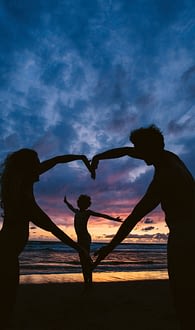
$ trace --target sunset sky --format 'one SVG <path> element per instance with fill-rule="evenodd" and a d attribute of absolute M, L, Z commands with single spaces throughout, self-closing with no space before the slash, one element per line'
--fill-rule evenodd
<path fill-rule="evenodd" d="M 154 123 L 161 129 L 165 137 L 166 148 L 178 154 L 191 171 L 195 175 L 195 23 L 195 5 L 193 0 L 112 0 L 27 0 L 1 0 L 0 5 L 0 83 L 1 114 L 0 121 L 0 157 L 1 163 L 8 153 L 24 147 L 33 148 L 38 152 L 41 161 L 62 154 L 84 154 L 90 159 L 95 154 L 111 148 L 130 145 L 129 134 L 131 130 Z M 147 167 L 142 161 L 125 157 L 120 159 L 102 161 L 99 166 L 96 181 L 92 180 L 82 161 L 78 161 L 57 166 L 40 177 L 40 181 L 35 186 L 35 195 L 39 204 L 55 223 L 74 238 L 73 223 L 73 215 L 63 202 L 64 194 L 75 207 L 78 196 L 83 193 L 91 196 L 92 202 L 91 209 L 125 219 L 144 193 L 153 176 L 153 167 Z M 160 242 L 165 240 L 168 232 L 161 209 L 157 208 L 138 224 L 131 235 L 131 240 Z M 120 224 L 98 218 L 91 218 L 88 228 L 94 240 L 110 240 Z M 30 239 L 52 239 L 52 236 L 31 224 Z"/>

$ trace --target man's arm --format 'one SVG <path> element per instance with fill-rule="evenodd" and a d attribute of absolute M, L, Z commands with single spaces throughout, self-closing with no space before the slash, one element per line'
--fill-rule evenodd
<path fill-rule="evenodd" d="M 145 216 L 159 205 L 160 201 L 159 195 L 156 189 L 156 185 L 154 181 L 153 181 L 149 187 L 146 193 L 140 201 L 135 207 L 132 212 L 126 219 L 122 224 L 113 239 L 107 245 L 96 252 L 96 255 L 98 255 L 98 257 L 94 264 L 94 267 L 99 264 L 99 262 L 103 259 L 119 244 L 123 241 L 132 230 L 139 221 Z"/>
<path fill-rule="evenodd" d="M 96 170 L 98 166 L 99 160 L 112 159 L 118 158 L 122 157 L 127 156 L 134 158 L 140 158 L 138 154 L 135 149 L 136 148 L 130 147 L 120 147 L 122 148 L 117 148 L 108 150 L 102 153 L 96 155 L 92 158 L 91 165 L 91 174 L 93 179 L 95 179 L 95 170 Z"/>
<path fill-rule="evenodd" d="M 123 221 L 119 218 L 121 217 L 113 217 L 109 215 L 97 212 L 90 210 L 88 211 L 90 211 L 90 215 L 92 216 L 99 217 L 114 221 L 118 222 L 122 222 Z"/>
<path fill-rule="evenodd" d="M 47 171 L 56 165 L 59 164 L 70 162 L 77 160 L 82 160 L 90 172 L 91 170 L 90 163 L 85 155 L 64 155 L 60 156 L 57 156 L 47 160 L 40 163 L 40 173 L 38 174 L 41 174 Z"/>

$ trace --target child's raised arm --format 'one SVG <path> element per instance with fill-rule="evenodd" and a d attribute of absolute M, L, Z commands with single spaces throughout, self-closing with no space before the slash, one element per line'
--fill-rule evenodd
<path fill-rule="evenodd" d="M 77 209 L 75 209 L 71 203 L 69 203 L 65 195 L 64 197 L 64 202 L 72 212 L 76 213 Z"/>

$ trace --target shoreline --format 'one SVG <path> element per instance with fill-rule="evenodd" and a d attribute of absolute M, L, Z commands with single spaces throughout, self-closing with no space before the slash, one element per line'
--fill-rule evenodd
<path fill-rule="evenodd" d="M 16 305 L 13 326 L 12 330 L 101 330 L 123 330 L 127 329 L 138 330 L 177 330 L 177 322 L 170 293 L 168 280 L 149 280 L 129 281 L 107 282 L 95 282 L 92 289 L 84 291 L 83 283 L 79 282 L 56 283 L 34 284 L 21 284 L 18 291 L 18 297 Z"/>
<path fill-rule="evenodd" d="M 93 272 L 93 282 L 118 282 L 152 280 L 168 280 L 168 275 L 167 270 L 157 270 L 159 271 L 153 270 L 155 271 L 143 271 L 121 272 L 111 272 L 113 271 L 106 272 Z M 20 284 L 32 284 L 63 283 L 72 283 L 83 282 L 83 278 L 82 273 L 69 273 L 65 274 L 32 274 L 20 275 Z"/>

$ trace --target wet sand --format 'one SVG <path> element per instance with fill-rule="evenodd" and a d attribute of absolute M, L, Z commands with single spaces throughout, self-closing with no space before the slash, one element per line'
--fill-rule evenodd
<path fill-rule="evenodd" d="M 38 284 L 21 284 L 19 288 L 18 297 L 15 312 L 13 326 L 13 330 L 113 330 L 121 330 L 125 329 L 138 330 L 177 330 L 177 323 L 175 314 L 169 289 L 169 284 L 167 280 L 140 280 L 138 281 L 108 282 L 95 282 L 93 288 L 88 291 L 84 291 L 83 283 L 79 282 Z"/>

